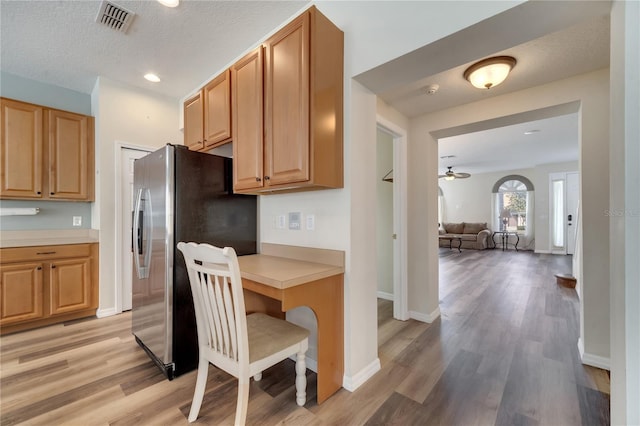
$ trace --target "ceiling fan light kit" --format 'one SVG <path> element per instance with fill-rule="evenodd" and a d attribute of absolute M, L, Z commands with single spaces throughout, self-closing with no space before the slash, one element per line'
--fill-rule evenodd
<path fill-rule="evenodd" d="M 495 57 L 487 58 L 475 63 L 465 70 L 463 77 L 467 80 L 475 87 L 481 89 L 489 89 L 498 85 L 504 81 L 517 62 L 515 58 L 510 56 L 499 56 Z"/>

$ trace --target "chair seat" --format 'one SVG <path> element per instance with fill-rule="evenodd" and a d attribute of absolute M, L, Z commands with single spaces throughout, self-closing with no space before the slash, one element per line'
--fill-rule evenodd
<path fill-rule="evenodd" d="M 270 356 L 300 342 L 309 336 L 309 331 L 292 323 L 260 313 L 254 313 L 247 316 L 247 325 L 249 349 L 249 358 L 251 363 Z"/>

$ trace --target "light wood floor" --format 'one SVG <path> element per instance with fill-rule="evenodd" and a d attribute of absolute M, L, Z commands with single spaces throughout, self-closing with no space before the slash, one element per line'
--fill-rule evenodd
<path fill-rule="evenodd" d="M 315 397 L 315 374 L 308 371 L 308 400 L 303 408 L 295 405 L 294 364 L 289 360 L 265 372 L 262 382 L 252 382 L 247 424 L 342 425 L 437 425 L 516 425 L 597 425 L 609 423 L 609 378 L 605 371 L 581 365 L 577 349 L 578 328 L 577 297 L 574 291 L 557 287 L 552 274 L 569 271 L 568 257 L 488 250 L 484 251 L 442 249 L 440 263 L 440 305 L 442 316 L 432 324 L 393 320 L 391 302 L 379 301 L 378 335 L 381 370 L 354 393 L 342 390 L 318 407 Z M 1 337 L 0 425 L 26 424 L 41 425 L 186 425 L 196 374 L 187 374 L 167 382 L 130 335 L 130 313 L 112 317 L 72 322 Z M 209 384 L 197 424 L 232 424 L 235 407 L 236 381 L 229 376 L 210 366 Z"/>

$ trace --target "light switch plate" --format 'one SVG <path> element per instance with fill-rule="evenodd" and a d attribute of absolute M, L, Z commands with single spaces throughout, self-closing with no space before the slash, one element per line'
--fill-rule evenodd
<path fill-rule="evenodd" d="M 285 229 L 286 225 L 286 219 L 285 215 L 278 215 L 276 219 L 276 228 L 281 229 Z"/>
<path fill-rule="evenodd" d="M 289 215 L 289 229 L 292 230 L 300 230 L 301 228 L 301 213 L 299 212 L 290 212 Z"/>
<path fill-rule="evenodd" d="M 306 216 L 306 230 L 307 230 L 311 231 L 315 229 L 315 215 L 311 214 L 310 214 Z"/>
<path fill-rule="evenodd" d="M 78 227 L 82 226 L 82 217 L 80 216 L 73 216 L 73 225 L 74 227 Z"/>

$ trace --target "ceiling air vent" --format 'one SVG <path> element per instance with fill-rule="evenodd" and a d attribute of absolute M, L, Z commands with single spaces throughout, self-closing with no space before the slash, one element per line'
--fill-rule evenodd
<path fill-rule="evenodd" d="M 100 23 L 114 30 L 125 33 L 129 27 L 136 14 L 128 10 L 109 1 L 103 0 L 100 6 L 98 14 L 96 17 L 96 22 Z"/>

